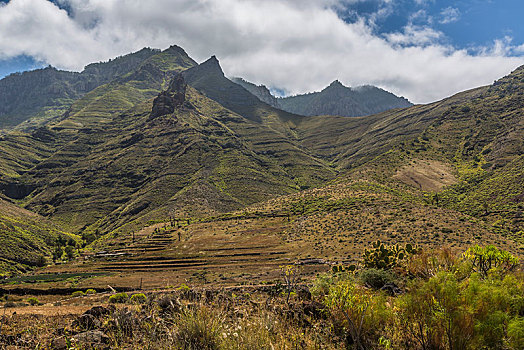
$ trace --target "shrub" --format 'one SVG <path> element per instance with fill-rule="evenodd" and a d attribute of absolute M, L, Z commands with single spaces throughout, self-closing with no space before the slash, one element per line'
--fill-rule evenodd
<path fill-rule="evenodd" d="M 109 297 L 109 302 L 112 303 L 124 303 L 128 301 L 129 299 L 129 297 L 127 293 L 123 292 L 122 293 L 118 293 L 113 295 Z"/>
<path fill-rule="evenodd" d="M 84 292 L 80 291 L 76 291 L 72 293 L 72 297 L 81 297 L 85 295 Z"/>
<path fill-rule="evenodd" d="M 85 293 L 87 295 L 91 295 L 96 294 L 96 290 L 92 289 L 87 289 Z"/>
<path fill-rule="evenodd" d="M 35 297 L 31 297 L 27 299 L 27 302 L 31 305 L 33 306 L 41 304 L 40 303 L 40 301 Z"/>
<path fill-rule="evenodd" d="M 355 345 L 355 349 L 361 349 L 363 346 L 363 332 L 362 325 L 368 313 L 368 309 L 371 303 L 371 296 L 363 291 L 359 290 L 354 284 L 353 282 L 345 280 L 333 285 L 325 300 L 326 305 L 333 313 L 342 315 L 346 322 L 345 328 L 349 330 L 349 334 Z"/>
<path fill-rule="evenodd" d="M 11 301 L 8 301 L 4 304 L 4 308 L 13 308 L 17 306 L 16 303 L 15 303 Z"/>
<path fill-rule="evenodd" d="M 220 317 L 214 317 L 211 311 L 204 308 L 198 310 L 186 311 L 180 314 L 177 321 L 178 328 L 175 337 L 176 344 L 180 348 L 190 350 L 212 350 L 219 349 L 221 341 L 220 335 L 223 321 Z"/>
<path fill-rule="evenodd" d="M 524 349 L 524 318 L 515 318 L 509 322 L 507 329 L 507 342 L 511 350 L 512 349 Z"/>
<path fill-rule="evenodd" d="M 515 257 L 511 254 L 492 245 L 484 247 L 476 246 L 470 248 L 463 254 L 464 258 L 471 262 L 475 271 L 478 272 L 485 277 L 491 269 L 497 270 L 504 274 L 516 268 L 519 264 L 519 259 Z"/>
<path fill-rule="evenodd" d="M 137 294 L 133 294 L 130 299 L 130 302 L 134 304 L 143 304 L 147 302 L 147 298 L 144 293 L 139 293 Z"/>
<path fill-rule="evenodd" d="M 326 273 L 322 273 L 322 274 L 317 275 L 313 283 L 313 285 L 310 289 L 312 295 L 316 297 L 322 297 L 328 294 L 331 286 L 334 282 L 334 278 L 333 274 Z"/>
<path fill-rule="evenodd" d="M 386 270 L 376 269 L 371 268 L 369 269 L 365 269 L 360 272 L 358 276 L 361 282 L 365 285 L 371 288 L 378 290 L 389 284 L 393 284 L 395 280 L 395 275 L 391 272 Z"/>
<path fill-rule="evenodd" d="M 399 311 L 398 319 L 401 329 L 398 334 L 412 334 L 412 342 L 416 339 L 423 348 L 476 349 L 486 348 L 495 349 L 503 349 L 505 340 L 509 335 L 508 323 L 512 317 L 518 316 L 520 308 L 521 297 L 524 293 L 524 282 L 518 279 L 513 275 L 508 275 L 503 278 L 482 277 L 477 272 L 466 278 L 457 278 L 457 272 L 441 271 L 427 281 L 419 281 L 410 286 L 410 292 L 399 298 L 396 306 Z M 518 334 L 518 328 L 514 331 Z"/>

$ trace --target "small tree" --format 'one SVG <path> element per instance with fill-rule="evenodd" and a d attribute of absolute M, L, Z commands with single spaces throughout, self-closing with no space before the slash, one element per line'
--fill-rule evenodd
<path fill-rule="evenodd" d="M 295 265 L 283 265 L 285 266 L 280 266 L 281 272 L 282 277 L 284 281 L 284 285 L 286 296 L 286 303 L 289 304 L 290 295 L 296 288 L 298 284 L 301 271 L 299 267 Z"/>
<path fill-rule="evenodd" d="M 41 267 L 45 266 L 47 263 L 47 261 L 44 255 L 40 254 L 41 255 L 38 255 L 36 262 L 36 266 Z"/>
<path fill-rule="evenodd" d="M 53 252 L 52 259 L 53 257 L 53 262 L 55 262 L 55 263 L 61 259 L 63 255 L 63 250 L 61 246 L 59 245 L 57 245 L 54 250 Z"/>

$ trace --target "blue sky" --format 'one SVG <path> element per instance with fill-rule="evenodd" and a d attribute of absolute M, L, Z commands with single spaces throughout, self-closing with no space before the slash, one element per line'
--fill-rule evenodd
<path fill-rule="evenodd" d="M 479 47 L 487 46 L 496 41 L 510 36 L 515 43 L 524 44 L 524 31 L 522 19 L 524 12 L 524 1 L 520 0 L 460 0 L 456 1 L 444 0 L 402 0 L 385 2 L 380 0 L 371 0 L 352 3 L 352 0 L 338 13 L 348 21 L 353 21 L 362 16 L 369 18 L 381 10 L 385 10 L 385 14 L 375 19 L 377 32 L 384 34 L 398 31 L 403 27 L 411 23 L 421 26 L 427 26 L 442 32 L 446 36 L 441 39 L 458 48 L 463 48 L 475 50 Z"/>
<path fill-rule="evenodd" d="M 524 1 L 518 0 L 231 0 L 153 0 L 144 1 L 116 0 L 0 0 L 0 78 L 10 73 L 52 65 L 58 68 L 79 71 L 88 63 L 104 60 L 147 47 L 165 48 L 172 44 L 181 45 L 195 60 L 202 61 L 212 55 L 217 55 L 226 73 L 231 76 L 239 76 L 291 94 L 319 90 L 337 78 L 347 85 L 374 84 L 406 97 L 415 102 L 427 102 L 442 98 L 462 90 L 490 83 L 524 63 L 524 32 L 520 17 L 524 12 Z M 433 89 L 422 89 L 431 84 Z"/>

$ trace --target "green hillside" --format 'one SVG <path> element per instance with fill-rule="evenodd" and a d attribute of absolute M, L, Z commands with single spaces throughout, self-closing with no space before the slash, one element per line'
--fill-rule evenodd
<path fill-rule="evenodd" d="M 134 70 L 146 59 L 158 52 L 155 50 L 145 48 L 140 51 L 116 58 L 107 62 L 89 64 L 81 73 L 58 70 L 52 67 L 21 73 L 12 74 L 0 80 L 0 127 L 14 127 L 24 122 L 23 127 L 27 128 L 38 124 L 49 118 L 58 116 L 66 112 L 71 104 L 90 91 L 101 85 L 105 84 Z"/>
<path fill-rule="evenodd" d="M 72 239 L 76 239 L 75 236 L 66 234 L 60 230 L 51 222 L 33 213 L 18 207 L 0 198 L 0 276 L 4 273 L 26 272 L 37 266 L 43 266 L 51 262 L 51 256 L 52 250 L 55 246 L 58 238 L 60 237 L 64 240 Z"/>

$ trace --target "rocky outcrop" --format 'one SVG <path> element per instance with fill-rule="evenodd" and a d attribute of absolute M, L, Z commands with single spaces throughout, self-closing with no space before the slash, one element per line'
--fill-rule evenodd
<path fill-rule="evenodd" d="M 185 100 L 185 95 L 187 86 L 183 77 L 181 74 L 179 74 L 170 82 L 168 90 L 162 92 L 154 99 L 153 104 L 152 110 L 149 119 L 153 119 L 164 115 L 171 114 L 175 111 L 176 108 L 180 107 L 184 104 Z"/>

